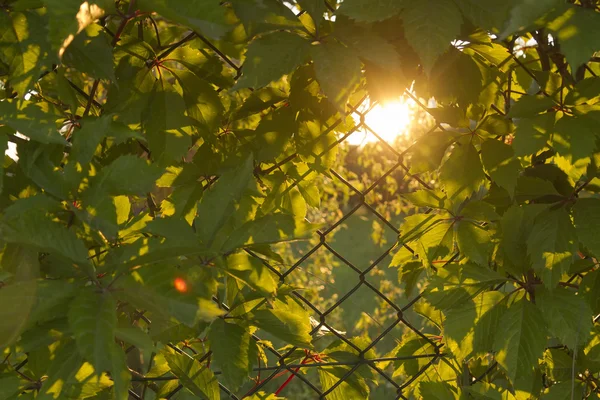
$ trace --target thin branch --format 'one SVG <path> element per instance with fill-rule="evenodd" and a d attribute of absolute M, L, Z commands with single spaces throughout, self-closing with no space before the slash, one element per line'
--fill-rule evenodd
<path fill-rule="evenodd" d="M 72 82 L 71 81 L 67 79 L 67 81 L 71 87 L 77 91 L 77 92 L 88 100 L 90 100 L 90 96 L 84 91 Z M 93 99 L 91 99 L 92 103 L 99 108 L 102 109 L 103 107 L 102 105 Z"/>
<path fill-rule="evenodd" d="M 182 39 L 175 43 L 171 45 L 163 52 L 157 56 L 157 60 L 160 60 L 166 57 L 172 52 L 185 43 L 191 40 L 196 36 L 196 32 L 191 32 Z"/>
<path fill-rule="evenodd" d="M 97 90 L 100 80 L 96 79 L 93 84 L 92 88 L 91 88 L 87 104 L 82 117 L 86 117 L 89 113 L 91 109 L 92 103 L 94 102 L 95 94 Z"/>

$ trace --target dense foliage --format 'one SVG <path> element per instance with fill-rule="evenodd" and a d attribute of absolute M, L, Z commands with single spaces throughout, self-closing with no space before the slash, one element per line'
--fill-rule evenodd
<path fill-rule="evenodd" d="M 163 399 L 275 398 L 380 399 L 569 399 L 598 396 L 600 385 L 600 269 L 600 86 L 600 0 L 348 0 L 342 1 L 210 0 L 0 0 L 0 149 L 15 145 L 17 156 L 5 156 L 0 177 L 0 350 L 0 399 Z M 410 137 L 352 147 L 345 140 L 365 126 L 369 106 L 403 96 L 414 105 L 415 122 Z M 370 240 L 375 253 L 364 250 Z"/>

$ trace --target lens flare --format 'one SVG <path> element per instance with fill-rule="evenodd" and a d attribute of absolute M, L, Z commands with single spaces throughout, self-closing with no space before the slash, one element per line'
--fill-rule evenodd
<path fill-rule="evenodd" d="M 359 112 L 363 113 L 365 126 L 362 126 L 360 130 L 348 137 L 348 142 L 353 145 L 362 145 L 371 142 L 375 142 L 379 140 L 376 135 L 388 143 L 393 143 L 398 136 L 407 135 L 413 116 L 413 111 L 411 105 L 402 98 L 401 99 L 381 104 L 377 104 L 371 108 L 369 103 L 359 108 Z M 360 124 L 360 115 L 353 114 L 356 124 Z"/>
<path fill-rule="evenodd" d="M 183 279 L 179 277 L 176 277 L 174 281 L 174 286 L 177 291 L 181 293 L 183 293 L 187 292 L 188 288 L 187 282 Z"/>

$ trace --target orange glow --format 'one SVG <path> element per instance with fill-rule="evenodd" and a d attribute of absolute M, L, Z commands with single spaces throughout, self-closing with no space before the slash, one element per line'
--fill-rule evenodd
<path fill-rule="evenodd" d="M 393 143 L 398 136 L 408 135 L 411 123 L 414 117 L 414 106 L 403 98 L 383 104 L 377 104 L 371 108 L 370 102 L 364 103 L 360 106 L 358 111 L 365 113 L 364 120 L 369 129 L 363 126 L 362 128 L 348 137 L 348 143 L 352 145 L 363 145 L 370 142 L 377 142 L 379 139 L 370 132 L 373 131 L 382 139 L 389 143 Z M 360 114 L 353 114 L 356 124 L 360 124 Z"/>
<path fill-rule="evenodd" d="M 181 293 L 183 293 L 187 292 L 188 288 L 188 286 L 185 280 L 179 277 L 176 277 L 174 281 L 174 285 L 175 289 Z"/>

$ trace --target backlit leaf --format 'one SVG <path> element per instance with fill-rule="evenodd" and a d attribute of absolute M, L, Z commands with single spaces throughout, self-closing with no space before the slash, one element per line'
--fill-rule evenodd
<path fill-rule="evenodd" d="M 588 198 L 584 199 L 578 199 L 573 208 L 573 216 L 577 235 L 582 244 L 588 248 L 593 254 L 600 254 L 600 238 L 594 232 L 595 227 L 597 226 L 600 209 L 600 200 L 593 198 Z"/>
<path fill-rule="evenodd" d="M 527 244 L 528 254 L 531 258 L 533 267 L 543 280 L 544 284 L 547 288 L 552 288 L 556 286 L 563 273 L 567 271 L 577 250 L 577 245 L 574 239 L 576 232 L 572 224 L 569 216 L 564 209 L 543 212 L 537 215 Z"/>
<path fill-rule="evenodd" d="M 156 11 L 161 15 L 175 22 L 180 23 L 198 31 L 203 34 L 215 39 L 219 38 L 227 32 L 228 28 L 225 22 L 225 10 L 218 2 L 214 2 L 199 0 L 179 0 L 175 1 L 159 0 L 141 0 L 137 6 L 140 10 L 149 11 Z"/>
<path fill-rule="evenodd" d="M 446 194 L 451 202 L 458 203 L 468 197 L 474 192 L 483 184 L 485 177 L 482 164 L 477 151 L 471 143 L 454 147 L 450 156 L 445 162 L 440 169 L 440 181 L 444 184 Z"/>
<path fill-rule="evenodd" d="M 515 158 L 513 149 L 508 145 L 498 140 L 488 140 L 482 143 L 481 150 L 481 158 L 485 168 L 495 182 L 510 193 L 513 194 L 516 186 L 518 176 L 521 169 L 520 162 Z"/>
<path fill-rule="evenodd" d="M 542 313 L 551 334 L 559 339 L 561 343 L 567 346 L 571 349 L 575 350 L 588 340 L 592 325 L 592 310 L 583 297 L 572 291 L 566 288 L 557 288 L 554 290 L 541 290 L 536 293 L 536 302 Z"/>
<path fill-rule="evenodd" d="M 290 299 L 287 304 L 281 301 L 275 301 L 272 309 L 262 309 L 253 312 L 253 318 L 256 326 L 289 343 L 299 347 L 306 348 L 312 347 L 310 334 L 311 328 L 310 321 L 308 313 Z"/>
<path fill-rule="evenodd" d="M 218 318 L 211 324 L 208 336 L 211 343 L 211 348 L 213 352 L 214 361 L 221 369 L 225 373 L 226 380 L 233 389 L 239 387 L 247 378 L 250 373 L 256 359 L 258 352 L 255 341 L 245 329 L 238 325 L 226 323 L 223 319 Z"/>
<path fill-rule="evenodd" d="M 314 61 L 316 77 L 322 90 L 329 100 L 340 110 L 344 110 L 347 101 L 350 95 L 360 80 L 361 72 L 361 67 L 360 60 L 354 52 L 338 43 L 333 41 L 321 43 L 311 46 L 311 55 Z"/>
<path fill-rule="evenodd" d="M 111 347 L 114 341 L 114 334 L 117 321 L 116 310 L 116 303 L 110 294 L 99 294 L 89 290 L 85 290 L 75 299 L 69 311 L 69 324 L 74 333 L 79 352 L 94 366 L 96 370 L 102 371 L 112 369 L 111 354 Z"/>
<path fill-rule="evenodd" d="M 509 379 L 513 380 L 518 376 L 528 377 L 532 376 L 538 358 L 540 358 L 546 345 L 546 326 L 539 309 L 525 298 L 521 298 L 510 305 L 505 313 L 500 319 L 499 326 L 495 339 L 496 359 L 501 367 L 505 370 Z"/>
<path fill-rule="evenodd" d="M 189 390 L 195 395 L 202 399 L 209 400 L 216 400 L 220 399 L 220 394 L 218 382 L 211 370 L 186 354 L 180 354 L 177 353 L 164 355 L 167 361 L 171 370 L 179 379 L 183 386 Z"/>
<path fill-rule="evenodd" d="M 337 11 L 339 13 L 361 22 L 374 22 L 390 18 L 400 13 L 403 5 L 403 0 L 376 0 L 372 1 L 358 0 L 345 0 Z"/>
<path fill-rule="evenodd" d="M 42 18 L 36 13 L 32 11 L 16 12 L 10 14 L 5 12 L 0 14 L 0 60 L 7 64 L 10 75 L 9 82 L 21 97 L 27 92 L 39 78 L 42 67 L 42 62 L 47 54 L 48 47 L 47 34 Z"/>
<path fill-rule="evenodd" d="M 109 35 L 105 34 L 101 26 L 96 24 L 91 24 L 84 30 L 76 35 L 65 51 L 62 58 L 64 63 L 73 67 L 98 79 L 115 79 L 112 57 L 112 48 Z"/>
<path fill-rule="evenodd" d="M 441 0 L 425 0 L 416 2 L 408 2 L 406 9 L 402 14 L 403 22 L 406 38 L 419 56 L 425 71 L 428 75 L 436 61 L 450 46 L 451 41 L 454 40 L 459 33 L 462 22 L 462 16 L 457 6 L 452 2 Z"/>
<path fill-rule="evenodd" d="M 309 46 L 309 42 L 305 39 L 293 33 L 281 32 L 277 32 L 258 37 L 249 44 L 245 62 L 242 69 L 243 73 L 233 89 L 239 89 L 248 87 L 257 88 L 265 86 L 271 82 L 277 80 L 283 76 L 290 73 L 303 63 L 308 54 Z M 273 55 L 276 55 L 277 59 L 273 59 Z"/>

